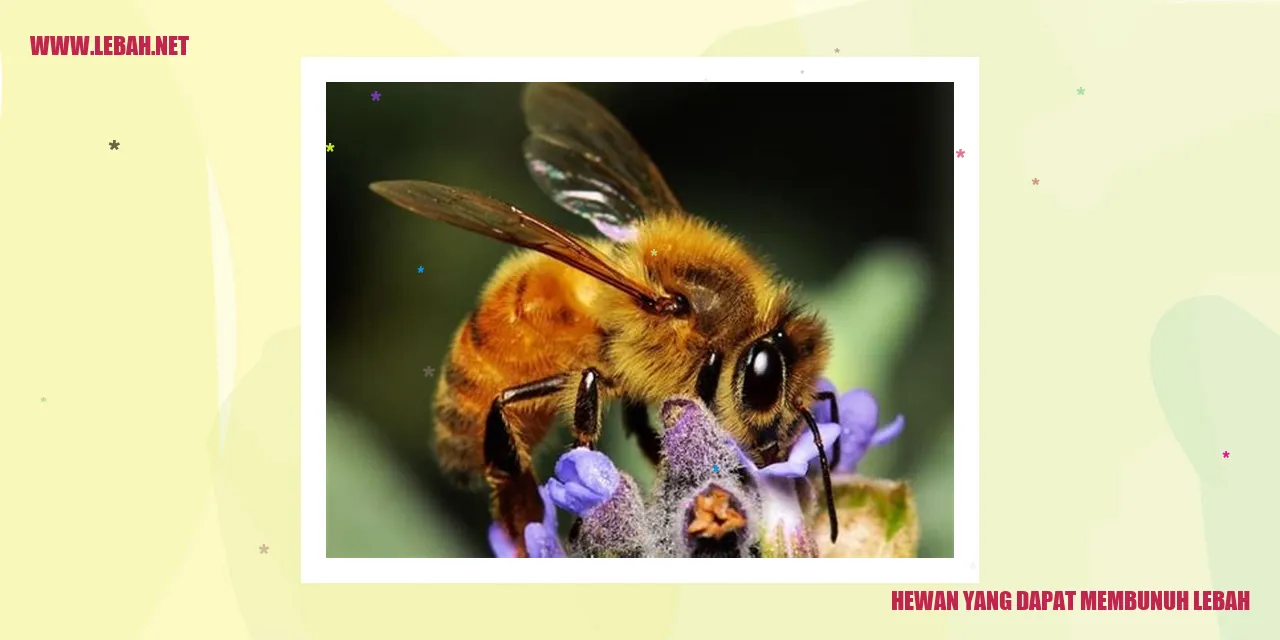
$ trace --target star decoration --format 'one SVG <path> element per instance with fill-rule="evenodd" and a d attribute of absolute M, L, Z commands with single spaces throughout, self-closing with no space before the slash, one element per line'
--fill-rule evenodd
<path fill-rule="evenodd" d="M 432 377 L 436 370 L 432 367 L 427 367 L 423 369 L 424 377 Z"/>
<path fill-rule="evenodd" d="M 424 267 L 420 265 L 417 269 L 417 273 L 422 274 L 424 271 Z"/>
<path fill-rule="evenodd" d="M 718 473 L 720 472 L 720 468 L 718 464 L 712 467 L 713 472 Z"/>
<path fill-rule="evenodd" d="M 1222 455 L 1224 459 L 1227 458 L 1229 458 L 1229 451 L 1226 451 L 1224 450 Z"/>
<path fill-rule="evenodd" d="M 1039 183 L 1039 179 L 1037 178 L 1033 178 L 1032 180 L 1032 184 L 1034 185 L 1038 185 Z"/>
<path fill-rule="evenodd" d="M 109 143 L 110 150 L 118 150 L 120 143 L 114 140 Z"/>
<path fill-rule="evenodd" d="M 838 54 L 840 53 L 840 49 L 839 48 L 835 48 L 834 50 L 836 54 Z"/>
<path fill-rule="evenodd" d="M 375 90 L 371 95 L 372 101 L 380 101 L 381 94 L 377 91 Z"/>
<path fill-rule="evenodd" d="M 267 544 L 263 544 L 259 546 L 260 554 L 264 554 L 268 553 L 269 548 Z"/>
<path fill-rule="evenodd" d="M 43 403 L 47 401 L 46 397 L 41 397 L 40 401 Z"/>
<path fill-rule="evenodd" d="M 657 252 L 656 249 L 654 249 L 650 251 L 651 256 L 655 257 L 657 256 Z"/>
<path fill-rule="evenodd" d="M 1084 95 L 1085 91 L 1084 87 L 1079 87 L 1077 90 L 1077 94 L 1080 95 Z"/>
<path fill-rule="evenodd" d="M 962 149 L 957 149 L 956 154 L 957 158 L 963 158 L 966 152 Z"/>
<path fill-rule="evenodd" d="M 334 150 L 334 145 L 331 143 L 327 143 L 326 146 L 326 151 L 329 152 L 333 152 Z"/>

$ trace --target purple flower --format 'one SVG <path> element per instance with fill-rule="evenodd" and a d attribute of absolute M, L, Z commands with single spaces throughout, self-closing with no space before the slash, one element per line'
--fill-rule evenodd
<path fill-rule="evenodd" d="M 732 440 L 718 425 L 713 413 L 699 400 L 679 397 L 665 401 L 659 413 L 665 426 L 662 443 L 664 454 L 655 489 L 654 543 L 661 554 L 672 557 L 742 556 L 749 555 L 750 544 L 757 534 L 758 501 L 753 492 L 737 481 L 739 450 Z"/>
<path fill-rule="evenodd" d="M 738 453 L 741 463 L 754 475 L 784 478 L 801 478 L 807 476 L 811 463 L 818 458 L 818 450 L 811 431 L 806 428 L 798 437 L 792 447 L 786 460 L 758 469 L 746 454 L 739 448 Z M 818 426 L 828 460 L 832 457 L 835 445 L 840 434 L 840 426 L 835 424 L 820 424 Z"/>
<path fill-rule="evenodd" d="M 564 557 L 564 552 L 560 545 L 557 535 L 558 527 L 556 510 L 545 487 L 540 487 L 539 492 L 542 498 L 544 509 L 543 522 L 528 523 L 524 532 L 524 542 L 530 558 L 541 558 Z M 517 546 L 498 523 L 492 523 L 488 535 L 490 545 L 496 557 L 503 558 L 515 557 Z"/>
<path fill-rule="evenodd" d="M 801 429 L 785 460 L 760 468 L 719 425 L 711 411 L 696 398 L 672 398 L 663 404 L 660 414 L 666 428 L 662 439 L 663 455 L 651 501 L 647 505 L 640 488 L 603 453 L 580 446 L 567 452 L 556 462 L 554 475 L 539 490 L 546 511 L 542 521 L 528 524 L 522 534 L 529 557 L 565 557 L 557 529 L 556 507 L 580 517 L 568 544 L 576 557 L 682 557 L 751 555 L 756 547 L 764 557 L 816 557 L 818 548 L 800 499 L 819 451 L 811 429 Z M 853 474 L 868 449 L 894 441 L 905 425 L 903 416 L 879 428 L 879 407 L 872 393 L 856 388 L 837 397 L 835 417 L 828 401 L 817 402 L 811 409 L 828 459 L 834 461 L 833 473 Z M 489 543 L 497 557 L 514 557 L 518 545 L 495 523 L 489 530 Z M 835 392 L 835 386 L 825 378 L 818 383 L 818 391 Z M 738 479 L 736 471 L 746 469 L 749 479 Z"/>
<path fill-rule="evenodd" d="M 565 554 L 559 542 L 557 529 L 554 525 L 548 526 L 542 523 L 531 523 L 525 529 L 525 541 L 530 558 L 552 558 L 565 557 Z"/>
<path fill-rule="evenodd" d="M 488 532 L 488 540 L 495 557 L 500 558 L 512 558 L 516 556 L 517 549 L 515 544 L 499 524 L 495 522 L 490 525 Z"/>
<path fill-rule="evenodd" d="M 889 424 L 878 428 L 879 410 L 875 397 L 866 389 L 853 389 L 838 397 L 837 402 L 839 422 L 838 455 L 833 473 L 853 474 L 869 448 L 881 446 L 890 442 L 900 435 L 905 425 L 905 418 L 900 414 Z M 817 403 L 813 408 L 814 417 L 820 424 L 820 429 L 833 422 L 829 401 L 824 400 Z M 825 378 L 818 383 L 818 391 L 835 391 L 835 385 Z M 824 443 L 829 442 L 824 429 Z"/>
<path fill-rule="evenodd" d="M 547 481 L 546 488 L 551 501 L 560 508 L 580 516 L 609 499 L 619 487 L 619 473 L 612 461 L 603 453 L 579 446 L 562 455 L 556 463 L 554 476 Z"/>

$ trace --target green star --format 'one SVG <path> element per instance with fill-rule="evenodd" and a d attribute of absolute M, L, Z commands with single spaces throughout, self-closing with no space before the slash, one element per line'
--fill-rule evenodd
<path fill-rule="evenodd" d="M 1084 95 L 1085 91 L 1086 90 L 1082 87 L 1081 87 L 1077 89 L 1077 94 L 1080 95 Z"/>
<path fill-rule="evenodd" d="M 334 150 L 334 146 L 332 143 L 328 143 L 327 145 L 326 143 L 326 151 L 329 152 L 333 152 Z"/>

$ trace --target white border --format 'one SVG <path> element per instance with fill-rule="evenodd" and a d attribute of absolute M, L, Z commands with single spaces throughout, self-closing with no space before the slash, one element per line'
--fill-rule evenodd
<path fill-rule="evenodd" d="M 302 60 L 302 200 L 301 513 L 301 580 L 305 583 L 977 583 L 978 540 L 978 58 L 703 58 L 307 58 Z M 539 562 L 491 559 L 326 558 L 326 151 L 326 82 L 700 82 L 705 80 L 727 82 L 954 82 L 954 147 L 966 149 L 964 159 L 954 159 L 955 250 L 954 559 L 705 559 L 694 562 L 678 559 L 559 559 Z"/>

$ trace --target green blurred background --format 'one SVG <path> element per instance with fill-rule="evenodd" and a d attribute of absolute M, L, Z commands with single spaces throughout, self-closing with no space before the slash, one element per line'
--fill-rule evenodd
<path fill-rule="evenodd" d="M 793 281 L 832 325 L 835 351 L 828 374 L 842 391 L 854 386 L 870 388 L 880 400 L 883 423 L 902 412 L 907 427 L 898 441 L 869 453 L 859 468 L 866 475 L 910 480 L 918 496 L 922 558 L 953 556 L 953 484 L 952 88 L 951 84 L 831 83 L 708 83 L 576 85 L 610 109 L 647 150 L 686 209 L 734 230 Z M 519 107 L 520 84 L 330 83 L 327 88 L 327 134 L 336 152 L 327 154 L 327 552 L 330 557 L 489 557 L 487 496 L 455 490 L 444 482 L 433 459 L 431 409 L 435 379 L 422 370 L 441 367 L 453 332 L 473 305 L 480 287 L 510 248 L 495 241 L 416 217 L 372 195 L 366 186 L 375 180 L 413 178 L 477 189 L 579 234 L 595 233 L 590 224 L 557 207 L 529 178 L 519 150 L 526 133 Z M 601 448 L 645 487 L 654 475 L 633 442 L 624 437 L 615 407 L 607 416 Z M 569 440 L 560 428 L 539 449 L 536 460 L 542 479 Z"/>

